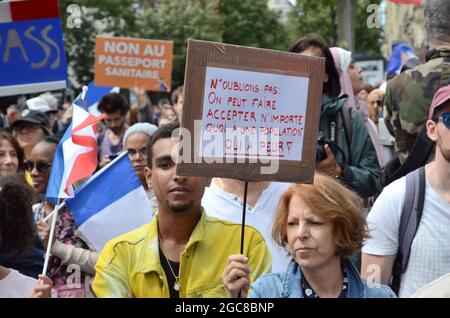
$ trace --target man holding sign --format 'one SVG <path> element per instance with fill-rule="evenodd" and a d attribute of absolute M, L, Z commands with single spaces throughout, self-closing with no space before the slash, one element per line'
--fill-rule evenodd
<path fill-rule="evenodd" d="M 179 123 L 171 123 L 160 128 L 154 133 L 147 149 L 148 168 L 145 168 L 147 183 L 153 184 L 158 203 L 159 212 L 151 223 L 108 242 L 100 256 L 96 266 L 96 274 L 92 288 L 98 297 L 169 297 L 173 298 L 196 297 L 223 297 L 227 295 L 221 280 L 221 276 L 229 255 L 235 253 L 240 239 L 240 225 L 206 216 L 200 204 L 208 178 L 180 176 L 176 174 L 176 165 L 171 155 L 179 146 L 178 138 L 171 138 L 176 132 Z M 248 227 L 244 244 L 249 267 L 253 270 L 250 276 L 252 281 L 270 270 L 271 263 L 270 256 L 263 238 L 255 229 Z"/>

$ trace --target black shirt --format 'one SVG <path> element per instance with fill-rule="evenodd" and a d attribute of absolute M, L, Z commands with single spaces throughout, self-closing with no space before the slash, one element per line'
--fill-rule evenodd
<path fill-rule="evenodd" d="M 167 259 L 160 248 L 159 249 L 160 262 L 162 266 L 166 276 L 168 284 L 170 294 L 170 298 L 179 298 L 179 291 L 174 290 L 174 287 L 176 280 L 172 271 L 172 269 L 176 276 L 179 276 L 179 268 L 180 262 L 174 262 Z M 169 266 L 168 262 L 169 260 L 170 264 Z"/>

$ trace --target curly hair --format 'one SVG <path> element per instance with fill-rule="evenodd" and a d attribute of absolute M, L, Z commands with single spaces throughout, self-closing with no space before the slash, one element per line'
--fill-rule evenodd
<path fill-rule="evenodd" d="M 121 115 L 125 115 L 130 109 L 130 107 L 127 101 L 121 94 L 117 93 L 110 93 L 103 96 L 98 105 L 98 110 L 102 113 L 111 113 L 120 112 Z"/>
<path fill-rule="evenodd" d="M 343 185 L 338 181 L 333 178 L 316 173 L 313 184 L 295 184 L 289 187 L 281 196 L 272 231 L 272 235 L 275 241 L 282 247 L 286 248 L 288 243 L 287 236 L 287 223 L 290 201 L 293 196 L 298 196 L 318 215 L 326 220 L 331 222 L 333 227 L 333 238 L 337 246 L 336 254 L 344 258 L 348 258 L 361 248 L 365 240 L 369 237 L 369 233 L 366 221 L 363 215 L 360 200 L 357 194 Z"/>
<path fill-rule="evenodd" d="M 32 206 L 33 190 L 18 176 L 8 176 L 6 177 L 0 177 L 0 252 L 8 253 L 13 251 L 24 252 L 31 246 L 36 236 L 36 228 L 32 211 Z"/>

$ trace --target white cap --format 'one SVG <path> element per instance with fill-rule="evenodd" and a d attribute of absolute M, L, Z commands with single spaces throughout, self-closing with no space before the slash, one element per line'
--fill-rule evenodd
<path fill-rule="evenodd" d="M 27 100 L 26 102 L 28 109 L 43 112 L 47 112 L 52 110 L 45 99 L 40 96 L 33 98 Z"/>
<path fill-rule="evenodd" d="M 56 97 L 52 94 L 48 92 L 45 93 L 38 96 L 44 99 L 50 108 L 50 111 L 57 111 L 58 109 L 58 101 Z"/>

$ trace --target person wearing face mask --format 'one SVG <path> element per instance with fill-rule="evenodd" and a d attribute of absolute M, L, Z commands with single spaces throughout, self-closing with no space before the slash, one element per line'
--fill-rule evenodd
<path fill-rule="evenodd" d="M 249 286 L 249 280 L 250 269 L 243 256 L 238 254 L 229 257 L 227 266 L 222 276 L 224 285 L 229 297 L 237 297 L 238 293 L 245 296 L 250 288 L 249 298 L 387 298 L 396 296 L 389 287 L 367 282 L 361 278 L 357 270 L 348 258 L 359 249 L 368 235 L 368 230 L 366 222 L 361 212 L 361 208 L 357 195 L 334 179 L 317 173 L 312 184 L 294 184 L 282 195 L 274 222 L 272 234 L 275 241 L 282 247 L 287 249 L 292 259 L 285 272 L 264 275 Z"/>

